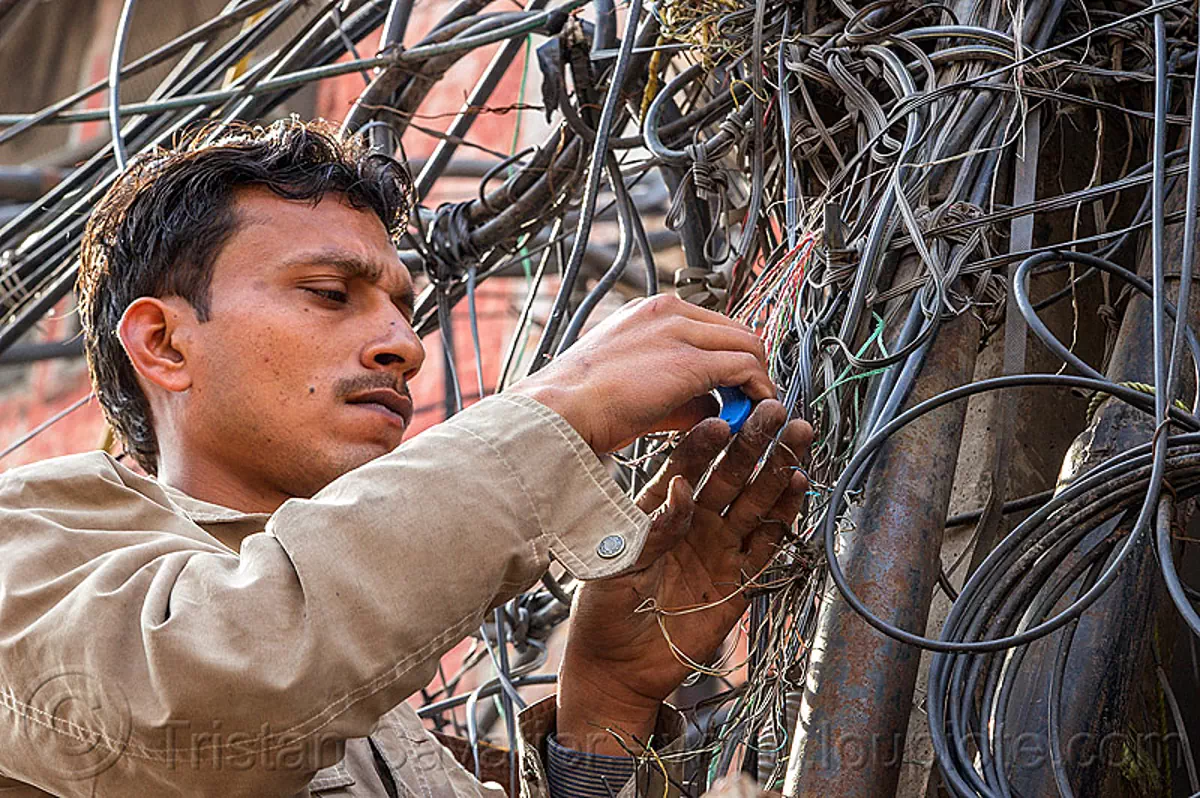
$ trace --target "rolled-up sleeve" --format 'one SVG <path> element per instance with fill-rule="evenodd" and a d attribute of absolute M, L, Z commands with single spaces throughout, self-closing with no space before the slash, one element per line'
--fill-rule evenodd
<path fill-rule="evenodd" d="M 344 739 L 366 736 L 381 715 L 428 682 L 440 656 L 480 622 L 485 611 L 536 582 L 553 556 L 580 579 L 620 573 L 638 559 L 649 521 L 623 494 L 585 443 L 561 417 L 528 397 L 492 397 L 341 478 L 310 499 L 288 501 L 233 554 L 188 525 L 156 485 L 114 465 L 73 480 L 50 469 L 0 477 L 0 715 L 0 771 L 57 794 L 88 796 L 151 794 L 290 795 L 302 789 L 316 770 L 338 761 Z"/>

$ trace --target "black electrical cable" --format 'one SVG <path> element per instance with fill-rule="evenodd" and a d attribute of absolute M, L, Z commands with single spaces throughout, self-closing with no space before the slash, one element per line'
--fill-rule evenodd
<path fill-rule="evenodd" d="M 278 2 L 280 0 L 247 0 L 233 9 L 229 9 L 184 33 L 121 68 L 120 77 L 126 78 L 140 73 L 160 63 L 184 48 L 203 41 L 208 37 Z M 0 132 L 0 145 L 5 143 L 28 130 L 52 119 L 60 112 L 108 87 L 109 83 L 106 79 L 97 82 L 30 115 L 25 119 Z"/>
<path fill-rule="evenodd" d="M 609 154 L 607 168 L 611 185 L 617 198 L 617 205 L 620 218 L 618 250 L 612 264 L 576 309 L 558 345 L 557 353 L 561 354 L 575 342 L 591 314 L 599 303 L 614 287 L 625 270 L 632 254 L 635 237 L 633 219 L 636 215 L 615 158 Z"/>
<path fill-rule="evenodd" d="M 1177 321 L 1173 334 L 1169 355 L 1162 351 L 1160 344 L 1165 336 L 1164 321 L 1159 315 L 1164 307 L 1165 256 L 1163 252 L 1165 231 L 1162 182 L 1160 178 L 1156 183 L 1154 239 L 1155 314 L 1156 412 L 1158 419 L 1165 419 L 1165 410 L 1174 398 L 1174 390 L 1178 375 L 1176 365 L 1182 333 L 1191 327 Z M 1190 134 L 1185 206 L 1186 210 L 1180 270 L 1179 306 L 1188 310 L 1193 276 L 1195 248 L 1197 203 L 1200 199 L 1200 125 L 1192 124 Z M 1194 634 L 1200 636 L 1200 616 L 1186 594 L 1173 560 L 1169 524 L 1158 524 L 1155 537 L 1162 576 L 1177 610 Z M 1165 115 L 1168 102 L 1166 72 L 1166 34 L 1163 20 L 1161 15 L 1155 17 L 1156 63 L 1158 70 L 1156 82 L 1156 117 Z M 1165 145 L 1165 124 L 1155 132 L 1155 174 L 1161 178 Z M 1192 120 L 1200 119 L 1200 59 L 1197 59 L 1191 107 Z M 1196 405 L 1200 405 L 1200 376 L 1194 384 L 1197 395 Z"/>
<path fill-rule="evenodd" d="M 983 696 L 996 696 L 997 685 L 1001 686 L 1000 700 L 992 699 L 994 706 L 1006 707 L 1012 686 L 1012 679 L 1000 685 L 1000 671 L 1016 673 L 1027 649 L 1016 648 L 1009 659 L 993 654 L 948 656 L 935 655 L 930 674 L 929 711 L 930 727 L 942 770 L 961 770 L 948 775 L 948 782 L 957 786 L 954 795 L 1005 794 L 989 790 L 974 772 L 974 760 L 963 741 L 977 740 L 986 759 L 985 745 L 994 745 L 997 758 L 1003 758 L 1003 720 L 993 716 L 984 735 L 970 732 L 964 725 L 982 666 L 989 661 L 991 670 Z M 1098 552 L 1098 545 L 1063 574 L 1055 574 L 1053 570 L 1064 554 L 1083 541 L 1097 524 L 1109 524 L 1108 533 L 1113 543 L 1126 531 L 1111 525 L 1119 523 L 1124 507 L 1137 502 L 1145 492 L 1145 479 L 1152 470 L 1147 454 L 1140 458 L 1141 468 L 1116 481 L 1125 486 L 1116 496 L 1105 487 L 1114 481 L 1098 480 L 1091 491 L 1082 495 L 1081 510 L 1055 525 L 1055 530 L 1061 530 L 1067 535 L 1042 556 L 1049 562 L 1035 574 L 1017 576 L 1025 586 L 1024 591 L 1007 596 L 1006 609 L 998 610 L 976 605 L 974 624 L 964 632 L 960 626 L 956 634 L 976 637 L 981 634 L 980 619 L 989 618 L 1009 629 L 1016 623 L 1028 625 L 1040 623 Z M 1171 477 L 1189 494 L 1200 488 L 1200 449 L 1195 445 L 1200 436 L 1189 434 L 1187 451 L 1172 456 Z M 1004 771 L 987 765 L 984 774 L 993 783 L 1005 783 Z M 947 719 L 945 712 L 947 697 L 958 696 Z M 1008 595 L 1002 586 L 987 595 Z M 1046 537 L 1057 538 L 1059 531 L 1046 531 Z M 1052 585 L 1045 581 L 1049 576 L 1057 577 Z M 1034 606 L 1026 609 L 1035 594 Z M 945 748 L 953 742 L 955 751 Z M 962 786 L 970 781 L 975 788 Z M 942 724 L 949 720 L 949 730 Z"/>
<path fill-rule="evenodd" d="M 923 402 L 904 412 L 869 438 L 851 459 L 832 493 L 822 528 L 830 576 L 848 603 L 872 626 L 889 637 L 920 648 L 943 653 L 999 651 L 1027 643 L 1049 634 L 1080 615 L 1099 598 L 1116 577 L 1121 563 L 1140 539 L 1140 534 L 1131 534 L 1117 561 L 1108 569 L 1094 588 L 1051 620 L 1019 634 L 973 643 L 931 639 L 898 628 L 877 616 L 855 595 L 837 561 L 836 542 L 837 523 L 851 477 L 858 473 L 863 463 L 901 428 L 932 411 L 952 402 L 990 391 L 1010 388 L 1044 386 L 1081 388 L 1111 395 L 1148 413 L 1153 403 L 1152 398 L 1130 388 L 1102 380 L 1070 375 L 1025 374 L 997 377 L 958 387 Z M 1015 530 L 989 556 L 962 589 L 960 599 L 974 589 L 991 562 L 1002 558 L 1007 552 L 1006 542 L 1018 534 Z M 1200 429 L 1193 416 L 1170 407 L 1170 416 L 1176 423 L 1189 430 Z M 1071 496 L 1078 486 L 1072 486 L 1056 498 Z M 1147 495 L 1158 495 L 1153 488 Z"/>
<path fill-rule="evenodd" d="M 658 128 L 658 120 L 673 97 L 683 86 L 694 80 L 703 73 L 703 64 L 694 64 L 673 78 L 655 96 L 648 109 L 642 124 L 643 139 L 648 150 L 657 158 L 665 163 L 680 166 L 688 165 L 691 160 L 685 151 L 668 148 L 661 140 Z"/>
<path fill-rule="evenodd" d="M 463 705 L 467 703 L 472 694 L 461 694 L 421 707 L 416 711 L 419 718 L 428 719 Z M 549 673 L 547 674 L 532 674 L 515 677 L 510 681 L 514 687 L 556 684 L 557 674 Z M 499 694 L 503 689 L 499 681 L 495 680 L 483 686 L 479 691 L 479 698 L 486 698 Z"/>
<path fill-rule="evenodd" d="M 601 112 L 581 203 L 579 224 L 569 257 L 562 271 L 559 290 L 552 307 L 531 365 L 531 371 L 536 371 L 546 364 L 558 333 L 558 329 L 566 315 L 571 294 L 578 276 L 590 235 L 612 124 L 620 103 L 621 89 L 628 69 L 635 37 L 628 34 L 622 41 L 608 91 Z M 631 28 L 641 16 L 642 0 L 632 0 L 628 15 Z"/>
<path fill-rule="evenodd" d="M 1103 375 L 1076 355 L 1066 346 L 1058 340 L 1036 313 L 1029 299 L 1028 284 L 1031 271 L 1035 268 L 1050 265 L 1043 273 L 1064 267 L 1068 263 L 1084 265 L 1120 278 L 1145 296 L 1153 296 L 1155 287 L 1139 276 L 1107 260 L 1082 253 L 1055 250 L 1034 256 L 1022 262 L 1014 274 L 1013 283 L 1013 297 L 1018 303 L 1029 327 L 1048 348 L 1064 361 L 1083 374 L 1097 380 L 1107 379 Z M 1180 325 L 1189 348 L 1197 380 L 1195 384 L 1200 385 L 1200 345 L 1190 325 Z M 1162 306 L 1166 315 L 1173 320 L 1177 318 L 1176 306 L 1164 300 Z M 1197 413 L 1197 403 L 1193 403 L 1192 413 Z"/>
<path fill-rule="evenodd" d="M 109 91 L 109 111 L 110 134 L 112 138 L 115 159 L 118 171 L 124 171 L 128 160 L 125 143 L 121 129 L 120 89 L 121 75 L 121 67 L 136 5 L 136 0 L 124 0 L 112 49 L 108 79 Z"/>
<path fill-rule="evenodd" d="M 1055 493 L 1054 488 L 1006 502 L 1002 506 L 1002 514 L 1009 514 L 1018 512 L 1041 505 L 1051 498 Z M 949 528 L 976 523 L 982 518 L 984 510 L 980 508 L 948 517 L 945 526 Z"/>
<path fill-rule="evenodd" d="M 448 138 L 440 140 L 416 179 L 417 195 L 422 198 L 427 196 L 434 183 L 449 162 L 457 147 L 455 140 L 466 136 L 478 115 L 478 109 L 484 107 L 506 73 L 512 62 L 525 44 L 524 39 L 512 39 L 505 43 L 497 52 L 446 132 Z M 534 0 L 525 7 L 530 11 L 543 9 L 548 0 Z"/>

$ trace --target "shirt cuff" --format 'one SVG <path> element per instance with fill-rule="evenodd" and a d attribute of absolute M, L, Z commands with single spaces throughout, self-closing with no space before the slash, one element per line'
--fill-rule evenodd
<path fill-rule="evenodd" d="M 473 436 L 499 454 L 527 500 L 532 525 L 538 528 L 550 555 L 578 579 L 589 580 L 612 576 L 626 571 L 638 561 L 651 522 L 606 471 L 599 458 L 570 424 L 553 410 L 531 398 L 518 394 L 502 394 L 486 399 L 448 420 L 444 425 Z"/>
<path fill-rule="evenodd" d="M 547 761 L 547 779 L 550 798 L 614 798 L 634 775 L 636 760 L 632 757 L 622 757 L 586 753 L 559 745 L 554 734 L 549 734 L 546 741 Z"/>

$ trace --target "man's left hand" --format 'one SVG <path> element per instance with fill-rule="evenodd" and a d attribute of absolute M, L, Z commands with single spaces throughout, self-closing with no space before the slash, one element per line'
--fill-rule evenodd
<path fill-rule="evenodd" d="M 639 563 L 625 575 L 583 584 L 577 592 L 559 682 L 558 737 L 560 744 L 580 750 L 618 755 L 625 753 L 604 728 L 613 728 L 644 742 L 654 726 L 659 705 L 692 670 L 685 660 L 703 664 L 709 659 L 747 609 L 746 585 L 764 569 L 801 510 L 809 484 L 799 466 L 811 443 L 812 429 L 805 421 L 790 421 L 767 463 L 755 477 L 753 471 L 787 418 L 782 404 L 772 400 L 760 402 L 698 493 L 694 490 L 729 440 L 728 426 L 720 419 L 707 419 L 691 429 L 637 501 L 653 520 Z"/>

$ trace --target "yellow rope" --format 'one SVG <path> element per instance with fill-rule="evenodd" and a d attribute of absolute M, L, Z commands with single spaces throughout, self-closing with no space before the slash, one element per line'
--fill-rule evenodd
<path fill-rule="evenodd" d="M 1095 392 L 1090 401 L 1086 414 L 1086 418 L 1091 421 L 1100 407 L 1112 395 L 1101 392 Z M 1154 386 L 1146 383 L 1131 381 L 1125 381 L 1117 384 L 1154 397 L 1155 393 Z M 1176 408 L 1188 413 L 1191 409 L 1181 400 L 1177 399 L 1174 404 Z"/>
<path fill-rule="evenodd" d="M 662 51 L 657 49 L 653 53 L 649 62 L 649 77 L 643 95 L 640 110 L 640 116 L 643 121 L 651 104 L 659 89 L 659 74 Z M 656 46 L 662 46 L 666 41 L 665 36 L 659 35 L 656 42 Z"/>

